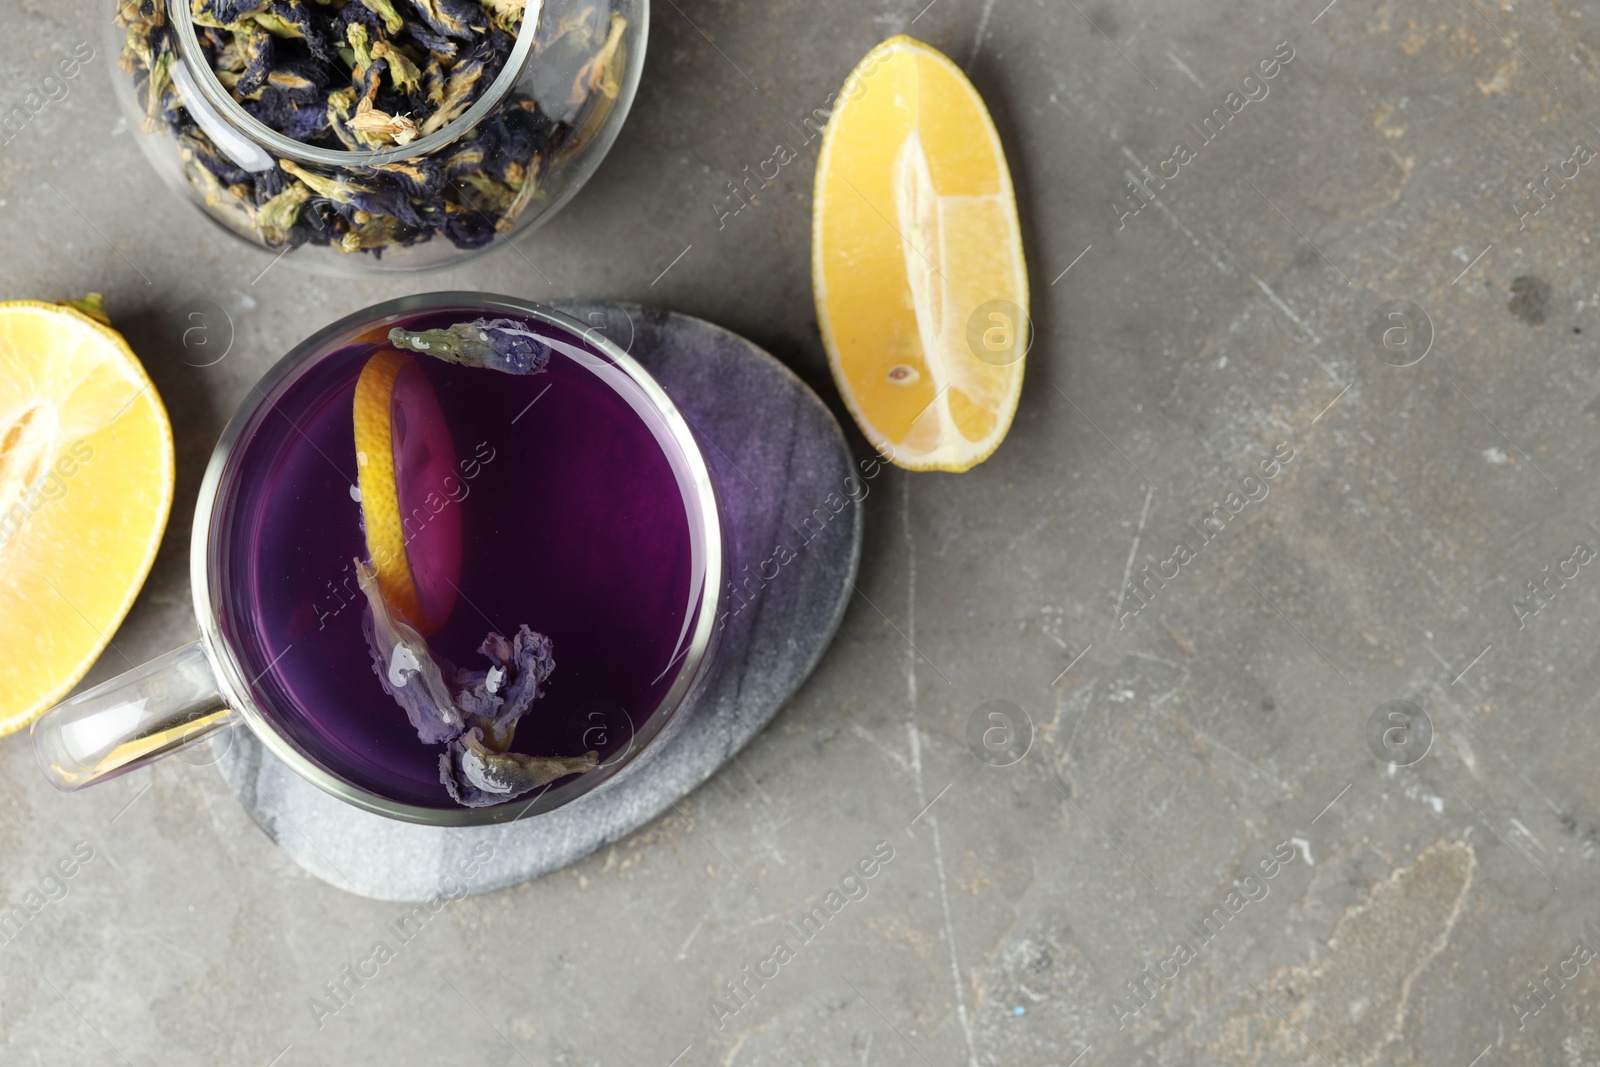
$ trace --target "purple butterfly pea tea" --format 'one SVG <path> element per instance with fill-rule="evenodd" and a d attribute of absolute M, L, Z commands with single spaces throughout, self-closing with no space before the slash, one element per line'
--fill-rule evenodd
<path fill-rule="evenodd" d="M 427 807 L 479 806 L 514 801 L 627 749 L 674 683 L 701 605 L 685 473 L 654 415 L 610 362 L 571 335 L 523 318 L 481 318 L 458 311 L 426 313 L 328 351 L 288 385 L 239 451 L 228 507 L 236 540 L 227 551 L 223 632 L 251 677 L 258 705 L 289 742 L 340 779 L 394 801 Z M 407 552 L 437 551 L 428 531 L 459 524 L 459 542 L 445 550 L 457 593 L 447 618 L 425 638 L 383 599 L 365 535 L 352 423 L 356 382 L 374 353 L 406 351 L 427 378 L 454 447 L 455 464 L 410 463 L 439 485 L 400 485 Z"/>

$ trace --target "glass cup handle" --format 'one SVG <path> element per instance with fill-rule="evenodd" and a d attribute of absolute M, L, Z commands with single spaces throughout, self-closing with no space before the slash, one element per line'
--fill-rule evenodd
<path fill-rule="evenodd" d="M 202 738 L 225 725 L 235 716 L 220 694 L 215 675 L 199 641 L 173 651 L 58 704 L 34 722 L 31 733 L 33 749 L 46 777 L 60 790 L 71 791 L 140 767 Z"/>

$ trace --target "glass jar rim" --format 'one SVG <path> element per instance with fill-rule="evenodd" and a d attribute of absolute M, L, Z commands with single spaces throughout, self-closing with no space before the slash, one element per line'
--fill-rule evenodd
<path fill-rule="evenodd" d="M 195 28 L 189 0 L 165 0 L 177 38 L 177 61 L 201 69 L 194 81 L 205 101 L 272 155 L 301 162 L 334 167 L 370 167 L 409 160 L 434 153 L 474 128 L 495 109 L 516 83 L 532 49 L 544 11 L 544 0 L 527 0 L 520 29 L 508 59 L 488 89 L 465 112 L 435 132 L 404 145 L 368 150 L 319 148 L 293 139 L 271 128 L 244 109 L 221 82 L 211 64 L 205 61 Z"/>

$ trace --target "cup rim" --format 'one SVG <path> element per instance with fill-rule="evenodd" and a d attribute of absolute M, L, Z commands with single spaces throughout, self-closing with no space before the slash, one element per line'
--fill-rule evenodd
<path fill-rule="evenodd" d="M 444 291 L 393 298 L 347 315 L 305 337 L 272 366 L 253 386 L 254 402 L 242 401 L 230 418 L 208 462 L 198 496 L 190 547 L 190 579 L 201 643 L 227 705 L 241 715 L 257 739 L 301 777 L 336 798 L 373 813 L 415 824 L 462 827 L 507 823 L 561 807 L 603 787 L 633 766 L 679 713 L 711 645 L 720 607 L 724 550 L 719 508 L 705 454 L 675 402 L 645 368 L 597 329 L 552 308 L 516 297 L 466 291 Z M 211 584 L 220 562 L 220 546 L 213 539 L 218 498 L 230 462 L 245 442 L 243 434 L 281 381 L 303 368 L 334 338 L 363 327 L 371 329 L 414 314 L 451 307 L 470 307 L 488 313 L 505 310 L 563 330 L 607 357 L 641 389 L 661 418 L 688 467 L 700 516 L 698 534 L 705 549 L 706 567 L 699 585 L 699 612 L 673 683 L 641 726 L 635 726 L 632 742 L 624 758 L 602 766 L 605 776 L 596 781 L 592 771 L 558 788 L 542 787 L 530 798 L 483 807 L 432 808 L 389 799 L 349 782 L 319 764 L 276 729 L 255 703 L 247 674 L 222 633 Z"/>
<path fill-rule="evenodd" d="M 187 0 L 167 5 L 177 40 L 177 59 L 198 72 L 195 84 L 208 103 L 272 154 L 302 162 L 334 167 L 369 167 L 427 156 L 471 131 L 489 115 L 518 81 L 531 53 L 545 12 L 544 0 L 529 0 L 535 8 L 534 18 L 524 17 L 512 50 L 500 72 L 470 108 L 437 131 L 402 146 L 368 150 L 318 148 L 296 140 L 274 130 L 247 112 L 229 93 L 204 57 Z"/>

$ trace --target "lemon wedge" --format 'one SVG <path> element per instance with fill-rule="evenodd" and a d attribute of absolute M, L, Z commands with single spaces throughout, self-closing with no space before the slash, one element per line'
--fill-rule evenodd
<path fill-rule="evenodd" d="M 1030 335 L 1027 276 L 1013 188 L 999 137 L 980 96 L 958 67 L 940 52 L 907 36 L 895 36 L 873 49 L 849 76 L 822 139 L 816 176 L 813 236 L 813 281 L 819 324 L 833 375 L 854 418 L 867 438 L 897 465 L 912 470 L 966 471 L 991 455 L 1009 430 L 1018 402 Z"/>
<path fill-rule="evenodd" d="M 63 698 L 90 668 L 128 612 L 154 561 L 170 512 L 174 487 L 174 448 L 169 418 L 149 377 L 120 334 L 73 307 L 33 301 L 0 302 L 0 736 L 18 730 Z"/>

